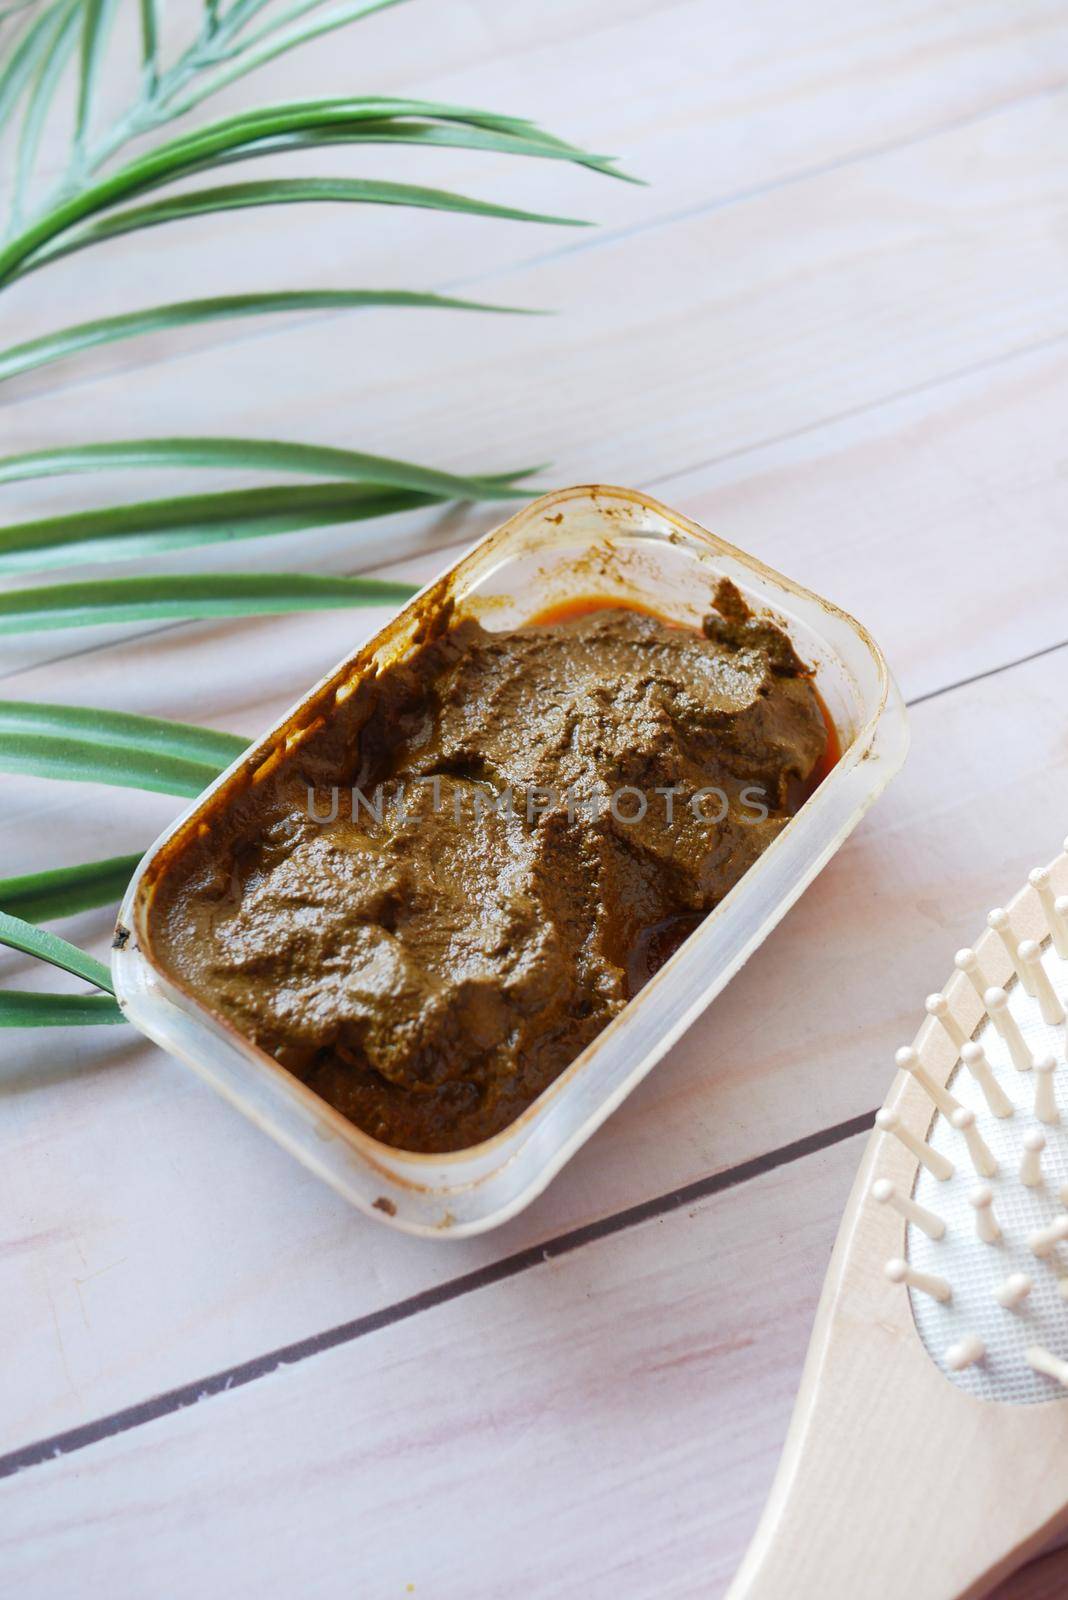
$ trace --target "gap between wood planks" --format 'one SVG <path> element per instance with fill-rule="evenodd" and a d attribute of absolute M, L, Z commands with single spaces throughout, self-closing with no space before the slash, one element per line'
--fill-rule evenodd
<path fill-rule="evenodd" d="M 144 1401 L 12 1451 L 0 1457 L 0 1477 L 8 1477 L 30 1467 L 76 1451 L 164 1417 L 210 1397 L 254 1382 L 285 1366 L 290 1366 L 398 1323 L 483 1288 L 489 1287 L 595 1242 L 662 1217 L 822 1151 L 870 1129 L 876 1112 L 872 1110 L 695 1182 L 517 1252 L 383 1308 L 152 1397 Z"/>

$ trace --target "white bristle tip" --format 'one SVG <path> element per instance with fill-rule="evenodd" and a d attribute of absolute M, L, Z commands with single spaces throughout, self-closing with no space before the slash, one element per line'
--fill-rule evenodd
<path fill-rule="evenodd" d="M 1042 964 L 1040 946 L 1034 939 L 1021 942 L 1018 952 L 1023 973 L 1029 980 L 1031 991 L 1039 1001 L 1043 1021 L 1050 1026 L 1059 1026 L 1065 1022 L 1065 1011 Z"/>
<path fill-rule="evenodd" d="M 948 1347 L 945 1353 L 946 1364 L 952 1371 L 960 1371 L 983 1360 L 986 1354 L 986 1347 L 982 1340 L 972 1334 Z"/>
<path fill-rule="evenodd" d="M 1060 1120 L 1059 1110 L 1057 1106 L 1054 1079 L 1057 1064 L 1054 1057 L 1049 1053 L 1038 1056 L 1033 1062 L 1035 1099 L 1033 1104 L 1037 1119 L 1047 1125 L 1057 1124 Z"/>
<path fill-rule="evenodd" d="M 945 996 L 939 992 L 927 996 L 925 1002 L 925 1010 L 930 1017 L 936 1020 L 946 1033 L 952 1045 L 959 1051 L 966 1041 L 966 1036 L 963 1029 L 953 1013 Z"/>
<path fill-rule="evenodd" d="M 976 1187 L 969 1194 L 968 1198 L 976 1213 L 976 1232 L 982 1242 L 992 1245 L 997 1243 L 1001 1238 L 1001 1230 L 993 1210 L 993 1193 L 989 1185 L 984 1184 Z"/>
<path fill-rule="evenodd" d="M 952 1113 L 950 1120 L 953 1127 L 964 1135 L 970 1157 L 978 1175 L 982 1177 L 993 1177 L 998 1169 L 997 1161 L 978 1130 L 974 1111 L 968 1108 L 961 1107 Z"/>
<path fill-rule="evenodd" d="M 1030 1130 L 1022 1139 L 1023 1153 L 1019 1167 L 1019 1180 L 1026 1188 L 1038 1188 L 1042 1183 L 1041 1156 L 1046 1147 L 1046 1137 L 1038 1130 Z"/>
<path fill-rule="evenodd" d="M 1068 1216 L 1056 1218 L 1053 1223 L 1031 1234 L 1027 1241 L 1029 1249 L 1036 1257 L 1043 1258 L 1049 1255 L 1057 1245 L 1068 1238 Z"/>
<path fill-rule="evenodd" d="M 946 1280 L 935 1274 L 926 1273 L 912 1267 L 903 1258 L 892 1258 L 886 1262 L 884 1270 L 887 1278 L 895 1284 L 906 1284 L 911 1288 L 930 1295 L 943 1304 L 952 1299 L 951 1287 Z"/>
<path fill-rule="evenodd" d="M 1026 1361 L 1036 1371 L 1054 1379 L 1064 1387 L 1068 1387 L 1068 1362 L 1061 1360 L 1040 1346 L 1030 1346 L 1026 1352 Z"/>
<path fill-rule="evenodd" d="M 887 1204 L 906 1220 L 919 1228 L 932 1239 L 942 1239 L 947 1228 L 943 1219 L 898 1190 L 888 1179 L 878 1179 L 873 1184 L 870 1191 L 872 1198 L 880 1204 Z"/>
<path fill-rule="evenodd" d="M 994 1297 L 1001 1306 L 1007 1309 L 1017 1306 L 1028 1297 L 1032 1289 L 1032 1280 L 1027 1274 L 1015 1273 L 1008 1276 L 994 1292 Z"/>
<path fill-rule="evenodd" d="M 990 928 L 999 931 L 1010 926 L 1010 920 L 1007 911 L 1003 908 L 998 907 L 991 910 L 987 917 L 987 923 Z"/>
<path fill-rule="evenodd" d="M 947 1181 L 956 1169 L 951 1161 L 909 1130 L 902 1122 L 898 1113 L 885 1107 L 876 1112 L 875 1122 L 879 1131 L 892 1136 L 940 1181 Z"/>
<path fill-rule="evenodd" d="M 962 1060 L 980 1088 L 989 1110 L 998 1118 L 1012 1117 L 1014 1110 L 1013 1104 L 995 1078 L 982 1046 L 974 1041 L 968 1041 L 961 1049 Z"/>
<path fill-rule="evenodd" d="M 984 1003 L 994 1025 L 1000 1035 L 1007 1045 L 1017 1071 L 1029 1071 L 1033 1062 L 1030 1052 L 1009 1007 L 1008 995 L 1004 989 L 994 985 L 985 992 Z"/>

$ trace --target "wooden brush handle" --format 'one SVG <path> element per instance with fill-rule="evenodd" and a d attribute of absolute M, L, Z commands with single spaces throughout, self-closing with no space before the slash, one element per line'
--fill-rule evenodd
<path fill-rule="evenodd" d="M 1068 1526 L 1068 1402 L 1016 1406 L 977 1400 L 943 1376 L 920 1343 L 905 1286 L 888 1282 L 882 1269 L 887 1258 L 903 1254 L 903 1224 L 887 1208 L 864 1203 L 875 1170 L 884 1175 L 908 1155 L 885 1134 L 876 1132 L 869 1141 L 829 1270 L 786 1446 L 764 1515 L 726 1600 L 962 1600 L 979 1597 Z M 916 1086 L 904 1078 L 893 1103 L 908 1110 Z M 911 1175 L 903 1165 L 900 1178 L 907 1191 Z"/>
<path fill-rule="evenodd" d="M 902 1126 L 921 1134 L 945 1091 L 964 1041 L 980 1027 L 990 993 L 969 974 L 981 970 L 988 984 L 1005 987 L 1015 965 L 997 926 L 1010 926 L 1016 939 L 1040 941 L 1050 929 L 1062 960 L 1068 960 L 1068 933 L 1054 897 L 1068 895 L 1068 855 L 1063 855 L 1041 870 L 957 961 L 957 969 L 910 1048 L 898 1054 L 902 1070 L 892 1086 L 881 1128 L 872 1133 L 844 1216 L 822 1295 L 793 1419 L 769 1502 L 727 1600 L 959 1600 L 979 1596 L 1068 1528 L 1068 1400 L 1022 1404 L 981 1399 L 940 1372 L 920 1341 L 906 1284 L 887 1278 L 886 1263 L 906 1255 L 905 1223 L 890 1206 L 869 1201 L 873 1178 L 885 1179 L 899 1195 L 911 1195 L 918 1151 L 894 1135 Z"/>

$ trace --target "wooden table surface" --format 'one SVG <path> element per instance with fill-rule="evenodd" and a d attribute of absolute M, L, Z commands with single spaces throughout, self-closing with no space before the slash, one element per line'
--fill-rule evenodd
<path fill-rule="evenodd" d="M 558 164 L 437 151 L 336 156 L 331 170 L 393 175 L 596 219 L 584 233 L 426 213 L 321 208 L 196 222 L 78 257 L 5 296 L 7 343 L 65 321 L 199 292 L 329 285 L 444 289 L 560 313 L 530 320 L 384 311 L 249 323 L 130 342 L 7 387 L 0 419 L 3 453 L 95 438 L 217 432 L 313 440 L 483 472 L 551 460 L 546 483 L 603 480 L 643 487 L 852 611 L 880 640 L 911 704 L 913 750 L 903 774 L 741 975 L 537 1202 L 501 1230 L 461 1243 L 398 1236 L 352 1211 L 185 1070 L 126 1030 L 6 1033 L 0 1042 L 0 1341 L 3 1466 L 0 1560 L 6 1592 L 37 1596 L 575 1597 L 719 1596 L 751 1535 L 782 1443 L 825 1266 L 868 1124 L 890 1081 L 892 1056 L 985 912 L 1062 845 L 1068 773 L 1068 19 L 1063 0 L 420 0 L 321 41 L 229 93 L 227 107 L 343 90 L 407 94 L 528 113 L 563 135 L 619 155 L 650 187 L 619 185 Z M 0 645 L 2 695 L 159 713 L 252 735 L 383 619 L 381 611 L 45 634 Z M 165 797 L 5 777 L 0 872 L 27 871 L 145 847 L 178 806 Z M 258 567 L 429 576 L 499 516 L 464 508 L 190 554 L 171 571 Z M 85 503 L 85 487 L 65 481 L 5 491 L 8 519 Z M 1001 1600 L 1064 1594 L 1068 1560 L 1055 1554 L 1006 1585 Z M 104 911 L 63 923 L 68 936 L 103 954 L 110 922 Z M 64 982 L 7 954 L 0 977 L 21 987 Z"/>

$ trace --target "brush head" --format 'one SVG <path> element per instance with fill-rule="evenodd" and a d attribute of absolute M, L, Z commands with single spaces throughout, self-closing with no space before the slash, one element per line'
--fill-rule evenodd
<path fill-rule="evenodd" d="M 924 1012 L 939 1024 L 938 1040 L 959 1039 L 959 1061 L 949 1074 L 930 1068 L 927 1047 L 905 1046 L 896 1053 L 895 1062 L 929 1096 L 933 1118 L 928 1126 L 892 1105 L 878 1114 L 878 1127 L 900 1144 L 921 1141 L 928 1158 L 917 1162 L 913 1187 L 877 1176 L 869 1191 L 903 1213 L 904 1250 L 887 1265 L 887 1276 L 909 1294 L 916 1327 L 924 1346 L 949 1381 L 984 1399 L 1027 1404 L 1068 1397 L 1062 1378 L 1068 1375 L 1068 1133 L 1061 1122 L 1059 1099 L 1068 1107 L 1065 1027 L 1051 1024 L 1049 994 L 1068 995 L 1068 960 L 1058 955 L 1059 909 L 1049 868 L 1038 868 L 1028 878 L 1042 919 L 1018 924 L 1002 906 L 988 914 L 983 956 L 967 945 L 955 955 L 956 987 L 925 999 Z M 910 1199 L 920 1213 L 932 1207 L 945 1226 L 939 1238 L 918 1224 L 902 1203 Z M 1008 980 L 982 988 L 980 1025 L 972 1030 L 982 968 L 999 977 L 1007 969 L 1006 954 L 1014 963 Z M 944 1299 L 916 1286 L 935 1278 L 951 1290 Z M 1035 997 L 1021 980 L 1020 971 L 1034 978 Z"/>

